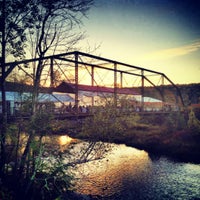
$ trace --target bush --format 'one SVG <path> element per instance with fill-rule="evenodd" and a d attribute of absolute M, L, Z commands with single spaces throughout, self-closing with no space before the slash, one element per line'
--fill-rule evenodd
<path fill-rule="evenodd" d="M 93 118 L 89 118 L 85 119 L 84 124 L 83 122 L 81 134 L 83 136 L 90 136 L 90 138 L 103 139 L 108 139 L 113 137 L 114 136 L 119 135 L 123 135 L 123 133 L 127 130 L 132 128 L 136 126 L 140 118 L 137 114 L 130 114 L 124 113 L 118 108 L 117 108 L 113 105 L 107 105 L 104 107 L 100 107 L 96 108 Z"/>
<path fill-rule="evenodd" d="M 189 129 L 191 129 L 193 133 L 194 134 L 200 134 L 200 121 L 197 119 L 193 110 L 191 110 L 189 114 L 188 124 L 187 122 Z"/>

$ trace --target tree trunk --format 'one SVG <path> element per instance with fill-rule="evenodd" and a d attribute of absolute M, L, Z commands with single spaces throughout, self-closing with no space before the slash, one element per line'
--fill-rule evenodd
<path fill-rule="evenodd" d="M 3 175 L 4 173 L 4 168 L 6 160 L 5 147 L 5 141 L 7 125 L 7 114 L 6 97 L 5 80 L 5 49 L 6 44 L 5 37 L 5 0 L 3 0 L 2 5 L 2 40 L 1 45 L 2 49 L 1 66 L 2 75 L 1 76 L 1 84 L 2 102 L 2 124 L 0 128 L 1 128 L 1 149 L 0 169 L 0 174 Z"/>

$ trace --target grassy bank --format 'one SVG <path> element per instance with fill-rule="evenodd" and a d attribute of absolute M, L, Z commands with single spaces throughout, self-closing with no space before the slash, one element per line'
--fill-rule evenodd
<path fill-rule="evenodd" d="M 113 142 L 119 143 L 123 143 L 129 146 L 130 146 L 145 150 L 150 153 L 167 156 L 177 161 L 200 163 L 200 137 L 196 135 L 193 135 L 191 131 L 189 130 L 182 130 L 174 132 L 166 133 L 165 130 L 161 130 L 158 126 L 157 130 L 153 130 L 149 129 L 146 133 L 146 131 L 130 131 L 123 136 L 125 137 L 119 137 L 114 139 Z"/>
<path fill-rule="evenodd" d="M 183 113 L 172 113 L 171 115 L 147 117 L 140 117 L 136 115 L 126 116 L 120 117 L 108 112 L 87 120 L 82 124 L 82 129 L 75 134 L 71 135 L 79 138 L 84 139 L 117 143 L 122 143 L 133 147 L 138 148 L 157 155 L 162 155 L 167 156 L 177 161 L 189 162 L 196 163 L 200 163 L 200 122 L 196 117 L 194 111 L 190 111 Z"/>
<path fill-rule="evenodd" d="M 157 155 L 164 155 L 176 160 L 187 162 L 200 163 L 200 123 L 199 119 L 200 115 L 200 111 L 187 110 L 184 112 L 173 112 L 167 115 L 166 114 L 160 115 L 151 115 L 139 116 L 137 113 L 133 114 L 126 113 L 125 115 L 116 111 L 114 107 L 107 106 L 104 111 L 100 110 L 95 113 L 94 116 L 80 121 L 60 121 L 56 123 L 54 128 L 56 133 L 60 132 L 77 138 L 98 141 L 102 141 L 114 143 L 119 143 L 138 148 Z"/>
<path fill-rule="evenodd" d="M 117 134 L 111 137 L 99 136 L 98 137 L 94 136 L 88 136 L 90 135 L 85 136 L 81 134 L 77 134 L 76 137 L 83 139 L 91 140 L 108 142 L 120 144 L 125 144 L 128 146 L 134 147 L 139 149 L 144 150 L 150 153 L 161 156 L 166 156 L 174 160 L 178 161 L 195 163 L 200 165 L 200 135 L 195 135 L 190 129 L 182 130 L 177 130 L 173 132 L 167 132 L 163 127 L 157 126 L 152 127 L 142 127 L 126 131 L 126 133 L 122 134 Z"/>

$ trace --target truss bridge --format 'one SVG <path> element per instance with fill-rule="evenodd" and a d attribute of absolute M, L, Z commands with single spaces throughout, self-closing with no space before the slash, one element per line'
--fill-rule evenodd
<path fill-rule="evenodd" d="M 100 106 L 110 102 L 117 107 L 120 106 L 130 104 L 137 111 L 138 107 L 140 111 L 153 111 L 154 109 L 153 105 L 161 111 L 165 108 L 174 110 L 178 107 L 184 106 L 183 98 L 180 90 L 177 85 L 172 82 L 164 73 L 128 64 L 78 51 L 65 53 L 15 62 L 6 63 L 6 68 L 4 77 L 6 81 L 5 88 L 7 92 L 13 93 L 13 95 L 21 96 L 21 101 L 24 101 L 24 94 L 31 94 L 35 91 L 40 98 L 39 105 L 47 101 L 41 95 L 49 95 L 50 99 L 53 103 L 60 103 L 59 106 L 73 106 L 77 113 L 80 106 Z M 16 99 L 10 99 L 14 101 L 12 104 L 14 110 L 15 103 L 20 101 L 20 97 Z M 147 99 L 154 99 L 151 102 Z M 0 74 L 0 79 L 2 79 L 2 74 Z M 60 94 L 63 98 L 59 98 Z"/>

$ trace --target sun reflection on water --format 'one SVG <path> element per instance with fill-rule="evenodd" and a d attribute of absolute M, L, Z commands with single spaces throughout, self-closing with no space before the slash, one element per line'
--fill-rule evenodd
<path fill-rule="evenodd" d="M 77 181 L 77 191 L 83 194 L 90 194 L 94 195 L 107 196 L 115 194 L 124 188 L 124 184 L 134 181 L 144 181 L 145 178 L 151 170 L 151 161 L 149 157 L 147 152 L 128 147 L 124 145 L 119 145 L 118 148 L 112 150 L 109 155 L 107 155 L 104 159 L 97 161 L 93 161 L 80 166 L 76 171 L 77 177 L 79 181 Z"/>
<path fill-rule="evenodd" d="M 59 143 L 61 146 L 66 145 L 71 143 L 72 139 L 72 138 L 66 135 L 62 135 L 64 136 L 60 136 L 59 139 Z"/>
<path fill-rule="evenodd" d="M 59 136 L 58 141 L 58 142 L 60 146 L 60 151 L 62 152 L 70 145 L 73 140 L 72 138 L 67 135 L 61 135 L 63 136 Z"/>

